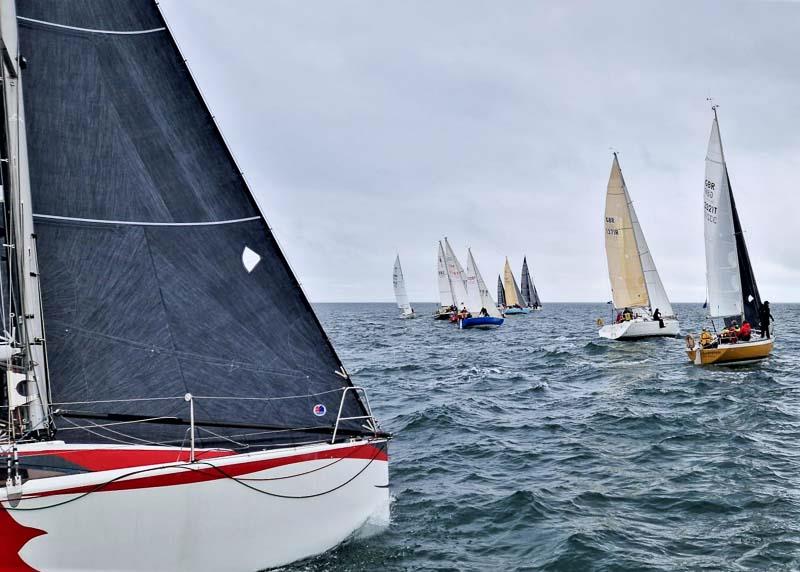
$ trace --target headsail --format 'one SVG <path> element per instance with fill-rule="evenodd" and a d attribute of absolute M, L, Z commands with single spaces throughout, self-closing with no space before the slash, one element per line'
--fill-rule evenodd
<path fill-rule="evenodd" d="M 504 270 L 504 286 L 506 301 L 506 305 L 510 307 L 517 305 L 522 306 L 523 304 L 522 296 L 510 266 L 508 258 L 506 258 Z"/>
<path fill-rule="evenodd" d="M 466 278 L 465 271 L 455 255 L 446 237 L 444 238 L 444 248 L 445 260 L 455 305 L 460 309 L 464 306 L 468 306 L 468 298 L 466 286 Z"/>
<path fill-rule="evenodd" d="M 445 256 L 441 241 L 440 240 L 438 246 L 437 267 L 439 298 L 440 307 L 447 308 L 456 303 L 453 294 L 445 260 Z"/>
<path fill-rule="evenodd" d="M 73 442 L 117 441 L 121 437 L 143 443 L 179 444 L 185 439 L 189 413 L 180 396 L 194 394 L 199 441 L 230 446 L 308 441 L 330 433 L 349 378 L 284 257 L 212 118 L 154 1 L 134 0 L 123 2 L 20 2 L 20 44 L 29 64 L 24 76 L 30 170 L 47 336 L 48 363 L 59 438 Z M 363 415 L 366 410 L 354 391 L 346 392 L 343 417 Z M 371 433 L 360 421 L 346 421 L 343 437 Z M 110 419 L 141 421 L 98 428 Z"/>
<path fill-rule="evenodd" d="M 398 306 L 406 317 L 413 313 L 406 290 L 403 274 L 398 253 L 395 261 L 393 271 L 393 283 L 396 300 Z"/>
<path fill-rule="evenodd" d="M 736 230 L 734 224 L 732 199 L 717 118 L 715 110 L 708 146 L 706 161 L 704 191 L 704 226 L 709 316 L 714 317 L 742 316 L 743 311 L 743 300 L 736 235 Z"/>
<path fill-rule="evenodd" d="M 468 258 L 466 274 L 467 278 L 467 288 L 469 299 L 468 309 L 473 315 L 477 316 L 481 309 L 485 309 L 490 316 L 499 318 L 503 316 L 499 311 L 481 275 L 470 249 L 468 249 Z"/>
<path fill-rule="evenodd" d="M 533 308 L 541 308 L 541 303 L 536 288 L 530 274 L 526 258 L 524 256 L 521 279 L 521 294 L 525 306 Z"/>
<path fill-rule="evenodd" d="M 506 305 L 505 291 L 501 277 L 498 274 L 497 287 L 497 291 L 498 305 L 505 307 Z"/>

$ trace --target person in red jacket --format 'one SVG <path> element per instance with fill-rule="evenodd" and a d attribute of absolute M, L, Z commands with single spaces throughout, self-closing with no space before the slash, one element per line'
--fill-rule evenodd
<path fill-rule="evenodd" d="M 738 333 L 739 339 L 743 341 L 749 341 L 751 336 L 752 328 L 748 321 L 744 321 Z"/>

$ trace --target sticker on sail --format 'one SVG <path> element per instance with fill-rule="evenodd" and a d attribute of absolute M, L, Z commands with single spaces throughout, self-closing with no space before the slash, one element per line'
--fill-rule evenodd
<path fill-rule="evenodd" d="M 320 417 L 325 415 L 327 411 L 325 405 L 323 404 L 317 404 L 313 407 L 313 411 L 314 415 Z"/>
<path fill-rule="evenodd" d="M 242 263 L 247 272 L 251 273 L 256 266 L 261 260 L 261 256 L 251 249 L 245 245 L 242 255 Z"/>

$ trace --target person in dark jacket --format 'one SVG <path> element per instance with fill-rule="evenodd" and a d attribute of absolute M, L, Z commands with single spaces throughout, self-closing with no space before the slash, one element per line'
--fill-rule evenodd
<path fill-rule="evenodd" d="M 659 309 L 657 308 L 656 308 L 652 315 L 653 320 L 658 321 L 659 323 L 659 327 L 664 329 L 665 325 Z"/>
<path fill-rule="evenodd" d="M 774 318 L 771 313 L 768 301 L 764 301 L 761 305 L 759 309 L 759 317 L 760 321 L 761 337 L 769 339 L 770 337 L 770 321 L 775 319 Z"/>

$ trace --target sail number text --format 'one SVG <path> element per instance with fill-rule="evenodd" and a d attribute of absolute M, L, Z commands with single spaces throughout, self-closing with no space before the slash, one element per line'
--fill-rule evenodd
<path fill-rule="evenodd" d="M 607 235 L 619 235 L 619 229 L 606 227 L 606 231 Z M 605 222 L 608 224 L 615 224 L 615 217 L 605 217 Z"/>
<path fill-rule="evenodd" d="M 715 183 L 705 179 L 705 195 L 706 201 L 704 202 L 705 216 L 705 220 L 715 225 L 717 222 L 717 206 L 712 205 L 707 201 L 714 200 L 714 195 Z"/>

